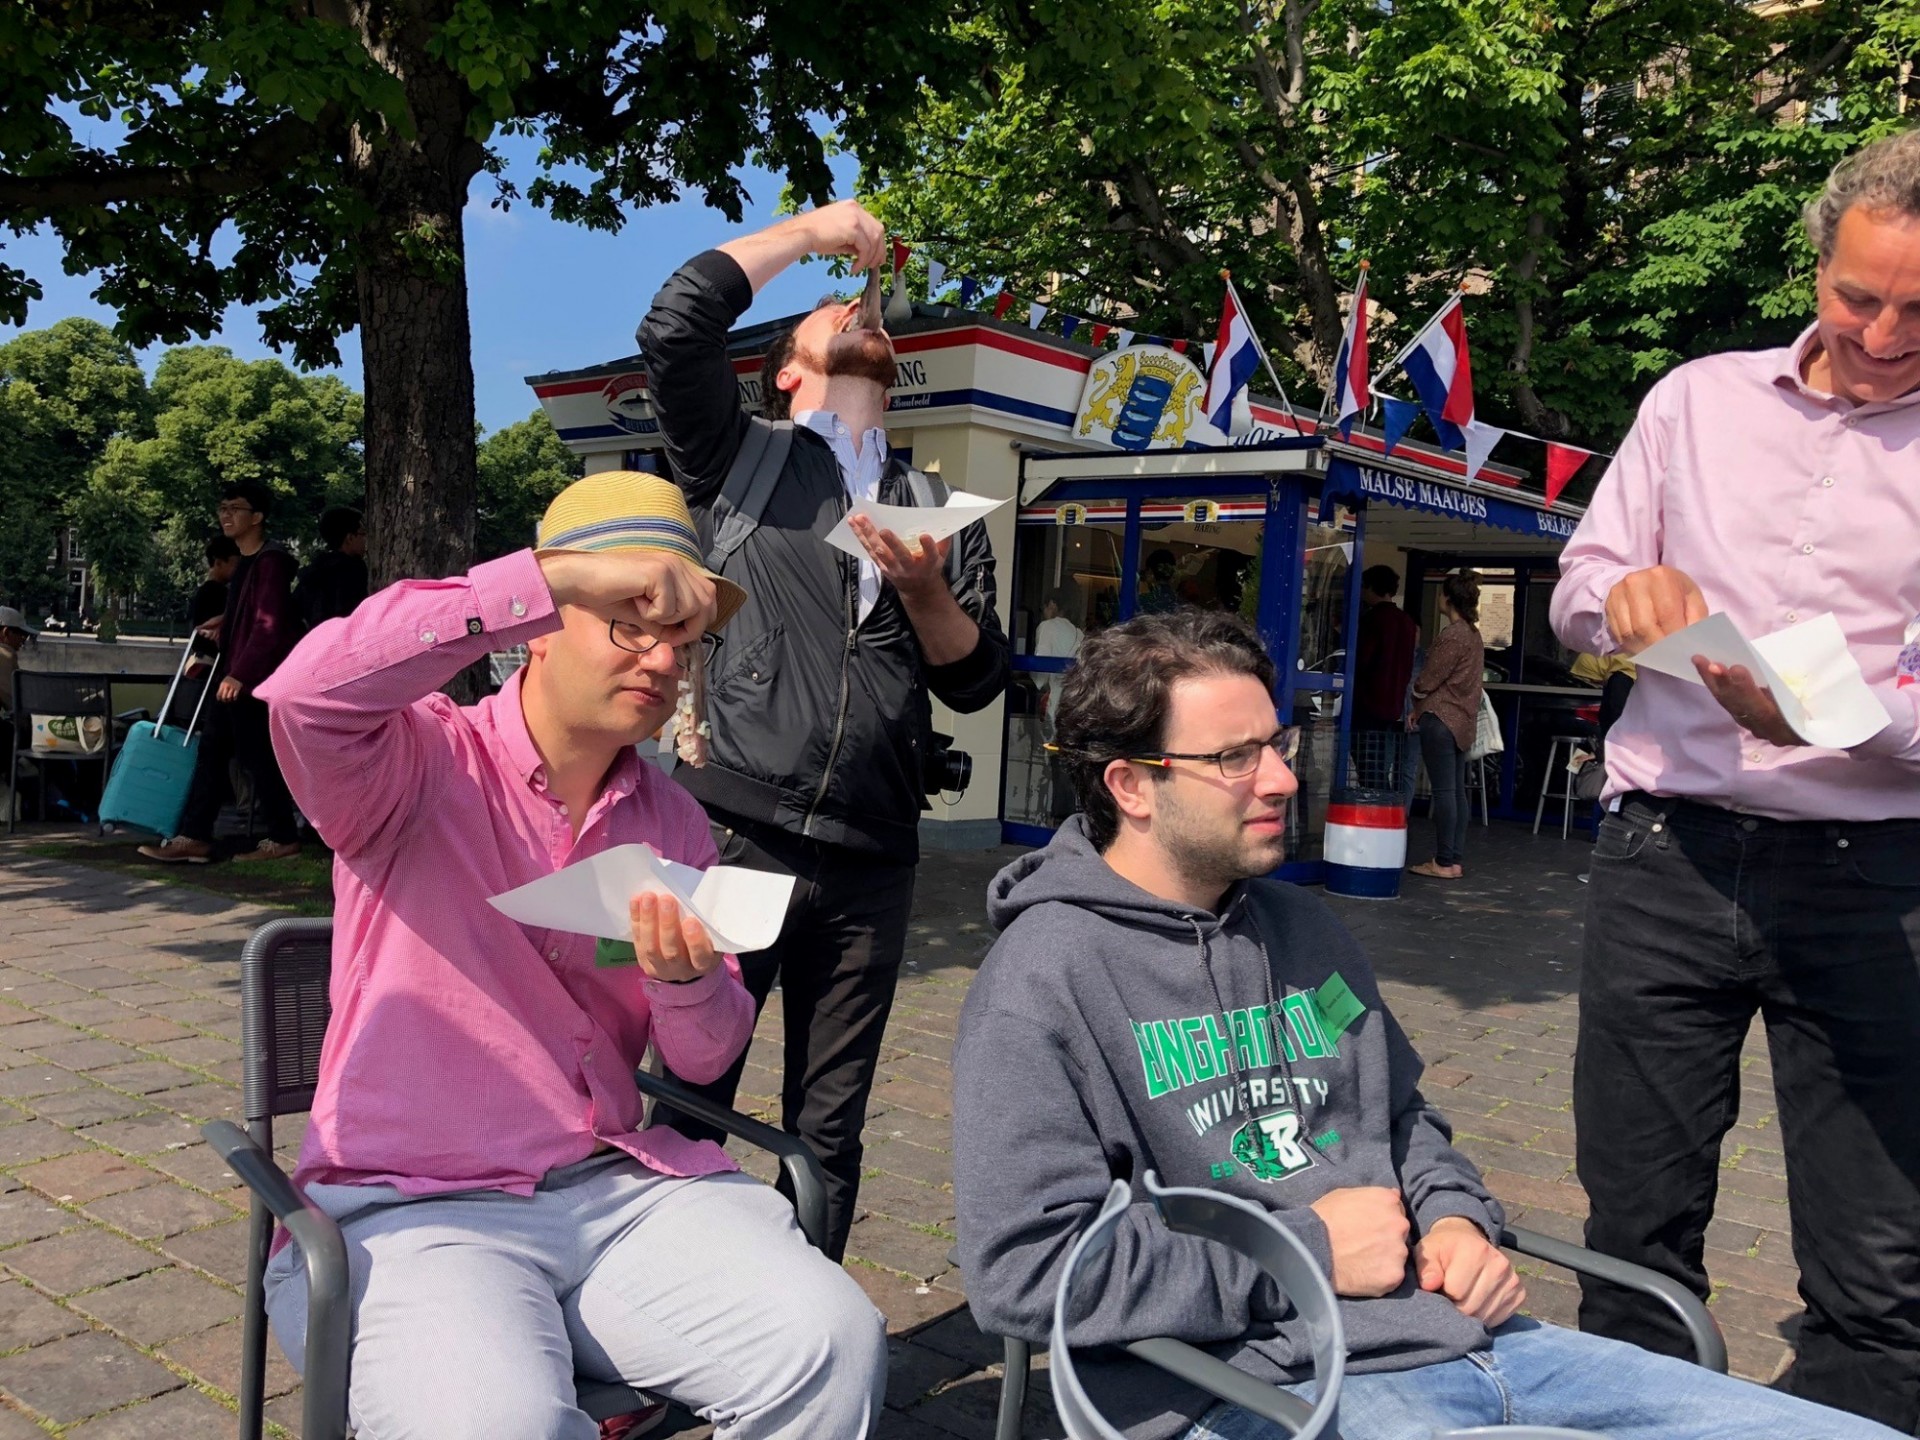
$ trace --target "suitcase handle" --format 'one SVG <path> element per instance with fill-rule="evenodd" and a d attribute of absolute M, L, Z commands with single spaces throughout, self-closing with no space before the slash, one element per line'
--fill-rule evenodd
<path fill-rule="evenodd" d="M 195 706 L 194 712 L 184 733 L 181 744 L 184 749 L 190 742 L 209 694 L 215 687 L 215 677 L 218 672 L 219 666 L 217 660 L 210 669 Z"/>
<path fill-rule="evenodd" d="M 164 729 L 175 694 L 194 655 L 194 636 L 190 634 L 188 642 L 155 722 L 156 734 Z M 189 743 L 196 728 L 209 692 L 214 686 L 218 663 L 217 658 L 210 670 L 196 703 L 193 715 L 184 733 L 181 744 L 183 748 Z"/>
<path fill-rule="evenodd" d="M 190 634 L 184 651 L 155 722 L 157 730 L 164 728 L 172 702 L 186 670 L 193 656 L 194 646 L 194 632 Z"/>

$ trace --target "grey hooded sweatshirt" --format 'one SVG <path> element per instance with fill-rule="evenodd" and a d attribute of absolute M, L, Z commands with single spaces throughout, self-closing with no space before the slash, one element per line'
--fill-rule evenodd
<path fill-rule="evenodd" d="M 1170 1185 L 1217 1188 L 1261 1204 L 1298 1235 L 1331 1276 L 1329 1235 L 1310 1203 L 1339 1187 L 1394 1186 L 1404 1194 L 1416 1236 L 1443 1216 L 1466 1216 L 1496 1238 L 1505 1216 L 1417 1086 L 1423 1065 L 1381 999 L 1367 961 L 1348 931 L 1319 899 L 1295 886 L 1261 879 L 1233 887 L 1215 915 L 1150 895 L 1111 870 L 1073 817 L 1044 850 L 1023 856 L 994 879 L 988 916 L 1000 934 L 964 1004 L 955 1055 L 955 1177 L 961 1257 L 972 1310 L 986 1332 L 1046 1342 L 1057 1283 L 1072 1240 L 1096 1215 L 1113 1178 L 1129 1180 L 1136 1199 L 1113 1244 L 1080 1283 L 1089 1303 L 1070 1319 L 1077 1365 L 1096 1405 L 1134 1440 L 1176 1436 L 1212 1402 L 1200 1392 L 1139 1361 L 1098 1349 L 1158 1335 L 1193 1342 L 1270 1383 L 1311 1378 L 1311 1348 L 1304 1326 L 1253 1263 L 1216 1243 L 1168 1232 L 1144 1197 L 1146 1170 Z M 1352 1372 L 1399 1370 L 1455 1359 L 1489 1345 L 1487 1331 L 1441 1295 L 1419 1290 L 1412 1274 L 1389 1297 L 1341 1301 Z"/>

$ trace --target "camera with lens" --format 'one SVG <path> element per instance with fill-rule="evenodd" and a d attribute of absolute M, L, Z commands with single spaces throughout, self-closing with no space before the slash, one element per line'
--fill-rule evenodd
<path fill-rule="evenodd" d="M 952 735 L 932 732 L 923 760 L 923 789 L 927 795 L 964 792 L 970 783 L 973 767 L 973 758 L 968 752 L 954 748 Z"/>

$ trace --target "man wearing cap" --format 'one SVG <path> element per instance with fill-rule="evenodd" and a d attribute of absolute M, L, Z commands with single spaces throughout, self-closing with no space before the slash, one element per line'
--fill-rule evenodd
<path fill-rule="evenodd" d="M 1667 1273 L 1704 1297 L 1722 1265 L 1708 1247 L 1727 1243 L 1710 1225 L 1721 1187 L 1773 1199 L 1783 1175 L 1804 1312 L 1782 1389 L 1920 1434 L 1920 749 L 1920 194 L 1920 129 L 1908 128 L 1842 161 L 1804 215 L 1817 266 L 1815 319 L 1788 347 L 1695 359 L 1656 383 L 1561 559 L 1551 618 L 1562 642 L 1589 655 L 1633 654 L 1715 612 L 1755 639 L 1832 613 L 1887 722 L 1850 749 L 1807 744 L 1748 670 L 1695 658 L 1699 684 L 1643 667 L 1606 744 L 1607 813 L 1594 843 L 1573 1092 L 1578 1173 L 1590 1199 L 1589 1246 Z M 1581 1327 L 1673 1353 L 1683 1340 L 1662 1305 L 1584 1277 Z M 1723 1146 L 1757 1077 L 1779 1123 L 1749 1134 L 1756 1156 L 1731 1165 Z M 1757 1012 L 1764 1022 L 1772 1071 L 1747 1071 L 1741 1054 Z"/>
<path fill-rule="evenodd" d="M 1009 646 L 995 616 L 994 558 L 983 525 L 974 524 L 948 542 L 910 546 L 861 518 L 852 527 L 868 553 L 858 562 L 824 542 L 855 497 L 912 505 L 908 464 L 889 450 L 883 418 L 896 364 L 886 332 L 863 327 L 859 303 L 825 303 L 771 343 L 761 373 L 767 417 L 793 416 L 792 443 L 758 526 L 725 564 L 752 594 L 710 683 L 712 762 L 676 774 L 708 810 L 723 860 L 799 876 L 786 928 L 776 946 L 746 959 L 744 977 L 758 1002 L 780 981 L 786 1042 L 782 1121 L 820 1156 L 829 1184 L 831 1254 L 842 1254 L 855 1213 L 866 1105 L 904 951 L 931 734 L 928 693 L 961 714 L 986 709 L 1006 689 Z M 727 347 L 728 332 L 768 280 L 809 254 L 850 256 L 856 272 L 877 266 L 886 247 L 883 227 L 855 203 L 844 202 L 800 215 L 692 258 L 661 289 L 638 333 L 668 460 L 694 508 L 708 518 L 749 433 Z M 744 1060 L 706 1092 L 730 1104 Z M 679 1119 L 689 1135 L 713 1132 Z"/>
<path fill-rule="evenodd" d="M 481 1434 L 594 1440 L 596 1425 L 576 1404 L 574 1374 L 631 1384 L 687 1403 L 729 1437 L 865 1436 L 878 1411 L 885 1370 L 884 1325 L 855 1282 L 806 1243 L 785 1200 L 735 1169 L 720 1146 L 642 1124 L 634 1073 L 650 1043 L 684 1076 L 711 1080 L 746 1046 L 755 1014 L 733 956 L 717 955 L 698 922 L 648 895 L 632 902 L 632 961 L 593 937 L 517 924 L 487 901 L 611 847 L 643 841 L 671 860 L 706 868 L 717 859 L 700 807 L 634 749 L 668 717 L 690 657 L 745 601 L 741 589 L 702 570 L 693 525 L 678 490 L 658 477 L 611 471 L 576 482 L 555 499 L 539 529 L 538 545 L 446 580 L 400 582 L 310 633 L 260 690 L 291 788 L 336 857 L 332 1017 L 295 1181 L 342 1224 L 354 1277 L 355 1337 L 349 1411 L 358 1433 L 390 1440 Z M 266 1302 L 276 1333 L 297 1366 L 304 1346 L 305 1280 L 289 1245 L 269 1265 Z M 437 689 L 486 653 L 519 644 L 531 655 L 498 695 L 461 708 Z"/>
<path fill-rule="evenodd" d="M 30 627 L 21 611 L 11 606 L 0 606 L 0 716 L 10 715 L 13 695 L 13 677 L 17 669 L 20 649 L 36 634 Z"/>

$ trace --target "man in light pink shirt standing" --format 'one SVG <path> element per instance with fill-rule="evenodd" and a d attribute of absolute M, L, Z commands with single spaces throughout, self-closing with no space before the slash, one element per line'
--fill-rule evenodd
<path fill-rule="evenodd" d="M 689 659 L 746 597 L 704 569 L 686 504 L 668 480 L 611 471 L 564 490 L 540 525 L 539 545 L 447 580 L 399 582 L 310 633 L 261 690 L 286 776 L 301 809 L 336 852 L 332 1016 L 295 1181 L 343 1227 L 353 1277 L 354 1333 L 349 1416 L 362 1440 L 431 1440 L 458 1435 L 594 1440 L 597 1425 L 576 1405 L 575 1372 L 682 1400 L 731 1438 L 864 1436 L 878 1413 L 886 1362 L 883 1322 L 854 1281 L 806 1243 L 785 1200 L 735 1169 L 720 1146 L 642 1124 L 633 1074 L 651 1042 L 678 1073 L 700 1081 L 720 1075 L 749 1040 L 755 1011 L 733 955 L 717 955 L 698 921 L 647 895 L 633 901 L 631 947 L 508 920 L 487 899 L 617 845 L 644 841 L 672 860 L 708 868 L 717 858 L 699 805 L 635 750 L 671 713 Z M 287 1245 L 268 1267 L 267 1312 L 296 1367 L 303 1357 L 306 1279 Z M 437 689 L 486 653 L 519 644 L 532 657 L 497 696 L 462 709 Z"/>
<path fill-rule="evenodd" d="M 1740 1113 L 1740 1049 L 1756 1010 L 1766 1024 L 1804 1317 L 1783 1389 L 1915 1433 L 1920 1425 L 1920 682 L 1920 130 L 1870 145 L 1838 167 L 1805 216 L 1819 259 L 1817 320 L 1786 349 L 1715 356 L 1682 366 L 1655 385 L 1563 558 L 1551 615 L 1559 638 L 1579 652 L 1631 654 L 1715 611 L 1756 637 L 1832 611 L 1891 722 L 1850 751 L 1805 744 L 1749 672 L 1696 660 L 1704 686 L 1645 671 L 1607 741 L 1608 807 L 1593 853 L 1574 1091 L 1579 1176 L 1590 1197 L 1589 1245 L 1669 1274 L 1704 1297 L 1716 1262 L 1707 1248 L 1725 1137 Z M 1598 1281 L 1583 1280 L 1581 1327 L 1671 1353 L 1687 1351 L 1677 1323 L 1656 1305 Z"/>

